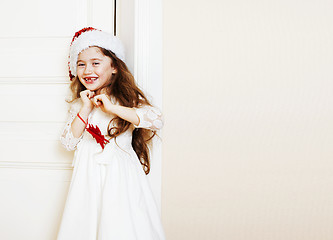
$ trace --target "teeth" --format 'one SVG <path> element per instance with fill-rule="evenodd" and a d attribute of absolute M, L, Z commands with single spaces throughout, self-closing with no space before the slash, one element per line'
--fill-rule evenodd
<path fill-rule="evenodd" d="M 97 80 L 97 77 L 86 77 L 88 78 L 84 78 L 86 82 L 91 83 L 96 80 Z"/>

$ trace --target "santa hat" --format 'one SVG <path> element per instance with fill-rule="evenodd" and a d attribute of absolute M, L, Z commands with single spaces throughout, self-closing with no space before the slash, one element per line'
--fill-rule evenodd
<path fill-rule="evenodd" d="M 117 57 L 123 61 L 125 60 L 125 55 L 123 46 L 121 42 L 117 37 L 110 34 L 97 29 L 91 27 L 87 27 L 82 29 L 75 33 L 70 46 L 69 59 L 68 66 L 69 64 L 69 74 L 71 81 L 76 75 L 76 71 L 77 61 L 79 53 L 88 48 L 94 46 L 100 47 L 113 52 Z"/>

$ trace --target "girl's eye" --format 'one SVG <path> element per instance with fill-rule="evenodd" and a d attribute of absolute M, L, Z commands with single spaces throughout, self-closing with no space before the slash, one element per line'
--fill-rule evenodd
<path fill-rule="evenodd" d="M 82 63 L 78 63 L 77 66 L 80 67 L 84 66 L 84 64 Z"/>
<path fill-rule="evenodd" d="M 101 63 L 97 62 L 94 62 L 93 65 L 99 65 Z"/>

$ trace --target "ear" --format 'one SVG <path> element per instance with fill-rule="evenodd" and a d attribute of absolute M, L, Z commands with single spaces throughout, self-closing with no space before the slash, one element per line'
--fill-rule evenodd
<path fill-rule="evenodd" d="M 116 68 L 113 67 L 112 70 L 112 74 L 116 74 L 118 72 Z"/>

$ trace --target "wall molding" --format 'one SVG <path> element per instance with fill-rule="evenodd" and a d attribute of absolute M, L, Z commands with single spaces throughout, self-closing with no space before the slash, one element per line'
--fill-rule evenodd
<path fill-rule="evenodd" d="M 65 76 L 53 77 L 47 77 L 38 76 L 34 77 L 0 77 L 0 84 L 63 84 L 68 85 L 70 84 L 69 77 Z"/>
<path fill-rule="evenodd" d="M 154 104 L 161 108 L 162 106 L 162 53 L 163 52 L 162 45 L 162 0 L 134 0 L 135 7 L 134 46 L 134 76 L 140 86 L 151 96 L 154 101 Z"/>
<path fill-rule="evenodd" d="M 31 162 L 13 161 L 0 161 L 0 168 L 6 168 L 25 169 L 34 169 L 53 170 L 73 170 L 72 163 L 62 162 Z"/>
<path fill-rule="evenodd" d="M 149 65 L 150 61 L 149 56 L 150 51 L 149 44 L 150 38 L 150 34 L 149 30 L 150 28 L 147 18 L 148 20 L 150 12 L 149 9 L 149 0 L 135 0 L 135 17 L 134 24 L 135 22 L 134 31 L 134 39 L 135 37 L 134 44 L 134 72 L 135 78 L 140 86 L 144 89 L 148 89 L 147 88 L 149 77 L 148 71 L 150 67 Z"/>

